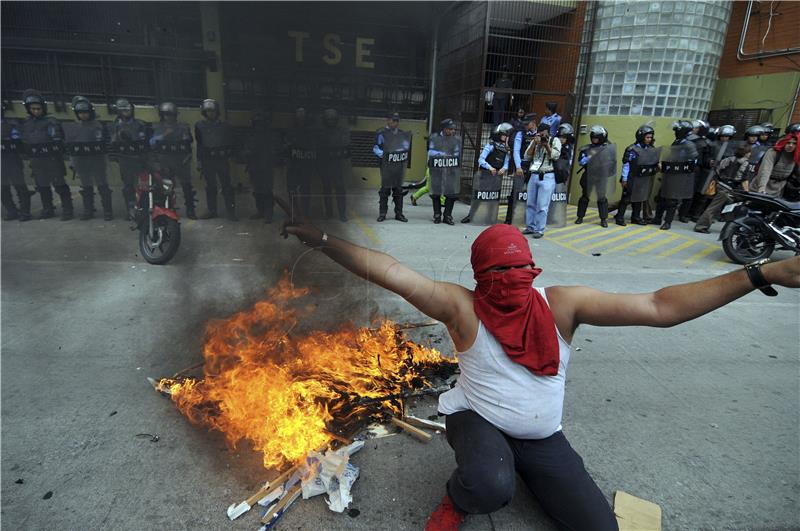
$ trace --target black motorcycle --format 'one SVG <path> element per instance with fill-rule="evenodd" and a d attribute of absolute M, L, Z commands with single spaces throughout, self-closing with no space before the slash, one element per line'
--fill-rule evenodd
<path fill-rule="evenodd" d="M 725 254 L 733 261 L 740 264 L 745 264 L 768 257 L 777 249 L 789 250 L 800 256 L 800 202 L 791 202 L 769 195 L 739 190 L 731 190 L 722 185 L 735 200 L 724 207 L 721 213 L 721 220 L 726 222 L 719 236 Z"/>

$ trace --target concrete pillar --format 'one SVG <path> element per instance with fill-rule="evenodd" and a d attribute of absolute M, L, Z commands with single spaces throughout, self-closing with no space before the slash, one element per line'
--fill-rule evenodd
<path fill-rule="evenodd" d="M 200 5 L 203 49 L 209 54 L 209 63 L 213 57 L 216 63 L 216 71 L 212 71 L 209 64 L 206 68 L 206 97 L 216 99 L 220 104 L 223 110 L 223 114 L 227 114 L 227 109 L 225 105 L 222 62 L 221 37 L 219 27 L 219 23 L 218 2 L 201 2 Z"/>

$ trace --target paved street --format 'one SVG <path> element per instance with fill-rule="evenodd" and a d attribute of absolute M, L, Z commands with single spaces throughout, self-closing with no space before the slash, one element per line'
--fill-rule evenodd
<path fill-rule="evenodd" d="M 144 378 L 166 376 L 200 361 L 205 322 L 250 307 L 288 269 L 297 285 L 312 286 L 317 318 L 305 329 L 328 328 L 348 319 L 362 325 L 381 315 L 399 322 L 421 320 L 420 315 L 400 298 L 366 284 L 295 241 L 280 239 L 278 222 L 268 226 L 256 221 L 183 221 L 183 241 L 175 261 L 164 267 L 148 266 L 138 255 L 137 236 L 124 221 L 56 221 L 2 222 L 2 522 L 7 529 L 257 529 L 260 514 L 255 510 L 231 523 L 225 515 L 226 507 L 247 497 L 276 472 L 262 469 L 260 458 L 246 446 L 228 449 L 221 436 L 190 425 L 170 402 L 151 390 Z M 789 529 L 800 523 L 800 292 L 779 288 L 779 297 L 768 298 L 757 291 L 701 319 L 670 329 L 582 327 L 575 336 L 567 383 L 564 432 L 609 500 L 619 489 L 661 505 L 664 529 Z M 544 270 L 536 285 L 583 284 L 610 291 L 650 291 L 669 284 L 694 281 L 733 270 L 716 239 L 721 223 L 705 236 L 676 221 L 668 233 L 654 226 L 598 227 L 595 214 L 576 227 L 571 208 L 566 227 L 548 231 L 542 240 L 530 240 L 535 260 Z M 330 513 L 321 497 L 297 501 L 276 528 L 313 530 L 419 530 L 444 492 L 444 484 L 456 463 L 442 434 L 426 445 L 402 434 L 371 441 L 352 460 L 362 471 L 353 489 L 353 516 Z M 350 223 L 329 222 L 327 231 L 389 253 L 426 274 L 472 287 L 468 247 L 483 227 L 432 225 L 429 199 L 405 208 L 410 223 L 376 223 L 377 195 L 367 192 L 351 199 Z M 524 486 L 519 486 L 511 505 L 492 515 L 468 517 L 464 530 L 554 529 Z M 412 407 L 424 417 L 435 412 L 434 400 L 423 400 Z M 443 327 L 422 331 L 419 340 L 441 340 Z M 249 215 L 250 196 L 241 195 L 242 219 Z M 465 216 L 468 206 L 457 203 L 454 218 Z M 452 353 L 448 339 L 436 345 Z"/>

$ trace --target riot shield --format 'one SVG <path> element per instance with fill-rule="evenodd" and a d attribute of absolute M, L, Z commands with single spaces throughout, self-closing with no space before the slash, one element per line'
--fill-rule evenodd
<path fill-rule="evenodd" d="M 473 185 L 472 202 L 470 208 L 470 218 L 473 223 L 477 225 L 491 225 L 497 223 L 498 219 L 499 203 L 502 179 L 499 174 L 493 175 L 487 170 L 483 169 L 476 173 L 473 179 Z"/>
<path fill-rule="evenodd" d="M 646 148 L 635 146 L 633 148 L 637 154 L 637 158 L 628 177 L 628 186 L 631 187 L 630 194 L 630 202 L 642 202 L 648 200 L 651 194 L 659 160 L 659 151 L 654 148 Z"/>
<path fill-rule="evenodd" d="M 411 133 L 397 129 L 394 133 L 384 133 L 384 143 L 383 147 L 384 153 L 381 164 L 381 186 L 384 188 L 397 188 L 402 186 L 406 169 L 410 156 L 410 149 Z"/>
<path fill-rule="evenodd" d="M 694 180 L 697 150 L 693 143 L 686 142 L 680 144 L 662 147 L 660 156 L 662 171 L 662 183 L 660 191 L 660 196 L 665 199 L 674 199 L 681 200 L 693 197 L 694 191 Z"/>
<path fill-rule="evenodd" d="M 567 202 L 567 184 L 565 183 L 557 183 L 552 194 L 546 223 L 548 228 L 558 228 L 566 226 Z"/>
<path fill-rule="evenodd" d="M 460 191 L 460 165 L 461 139 L 454 135 L 448 136 L 436 135 L 432 141 L 433 149 L 445 154 L 429 157 L 430 177 L 430 189 L 432 195 L 456 196 Z"/>
<path fill-rule="evenodd" d="M 527 189 L 524 177 L 514 175 L 512 183 L 512 194 L 509 200 L 509 208 L 512 208 L 511 224 L 520 227 L 526 225 Z"/>
<path fill-rule="evenodd" d="M 763 157 L 771 147 L 767 145 L 760 145 L 752 148 L 748 162 L 747 173 L 745 177 L 745 180 L 752 183 L 756 177 L 759 165 Z"/>
<path fill-rule="evenodd" d="M 588 150 L 589 159 L 586 165 L 586 174 L 587 190 L 590 195 L 593 191 L 596 199 L 602 199 L 614 193 L 614 179 L 616 172 L 616 162 L 617 160 L 615 144 L 606 144 L 598 146 L 591 146 Z"/>

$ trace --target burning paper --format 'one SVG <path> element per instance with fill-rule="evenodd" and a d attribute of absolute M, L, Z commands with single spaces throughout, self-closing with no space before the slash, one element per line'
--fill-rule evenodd
<path fill-rule="evenodd" d="M 384 322 L 374 328 L 358 328 L 347 324 L 337 330 L 290 334 L 297 324 L 312 315 L 312 307 L 297 307 L 309 290 L 293 287 L 286 276 L 269 292 L 266 299 L 228 319 L 210 322 L 204 347 L 204 375 L 202 379 L 161 379 L 157 386 L 168 393 L 181 411 L 191 421 L 222 432 L 232 446 L 246 439 L 262 454 L 264 467 L 271 468 L 301 462 L 308 453 L 319 448 L 332 439 L 331 432 L 351 433 L 371 422 L 402 414 L 399 399 L 431 385 L 433 376 L 445 378 L 455 371 L 455 360 L 443 358 L 438 351 L 410 342 L 393 322 Z"/>

